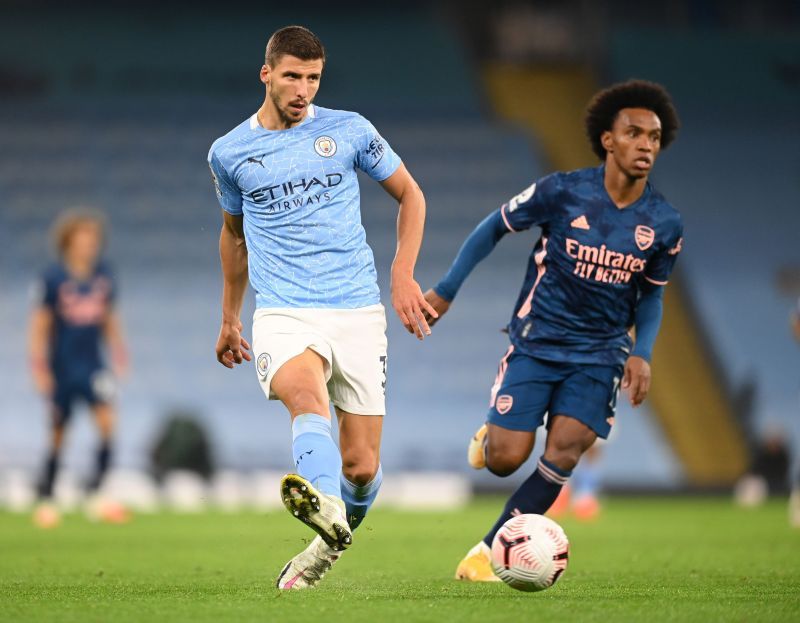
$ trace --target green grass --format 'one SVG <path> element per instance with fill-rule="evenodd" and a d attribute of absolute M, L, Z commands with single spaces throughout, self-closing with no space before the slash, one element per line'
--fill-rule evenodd
<path fill-rule="evenodd" d="M 192 621 L 312 621 L 316 622 L 451 621 L 601 621 L 605 623 L 624 621 L 800 621 L 800 531 L 789 528 L 783 502 L 748 511 L 734 508 L 727 500 L 665 499 L 611 499 L 600 521 L 586 525 L 567 519 L 561 522 L 572 542 L 569 570 L 554 588 L 536 595 L 517 592 L 501 584 L 479 585 L 451 580 L 457 561 L 492 522 L 502 500 L 481 500 L 460 513 L 403 513 L 377 509 L 356 534 L 355 544 L 316 590 L 281 593 L 272 584 L 283 563 L 301 548 L 309 530 L 283 513 L 185 516 L 172 515 L 140 516 L 127 526 L 92 526 L 80 516 L 67 516 L 61 528 L 45 532 L 33 528 L 27 516 L 0 513 L 0 621 Z"/>

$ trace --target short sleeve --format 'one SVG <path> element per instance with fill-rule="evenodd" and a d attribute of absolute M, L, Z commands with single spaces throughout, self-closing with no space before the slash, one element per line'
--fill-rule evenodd
<path fill-rule="evenodd" d="M 34 305 L 39 305 L 47 308 L 51 310 L 55 309 L 57 297 L 57 286 L 54 279 L 47 274 L 45 274 L 35 281 L 31 288 L 31 299 Z"/>
<path fill-rule="evenodd" d="M 543 226 L 548 224 L 553 217 L 556 195 L 558 188 L 558 181 L 556 175 L 550 175 L 537 181 L 502 205 L 500 209 L 503 222 L 510 232 L 517 232 L 526 230 L 533 226 Z"/>
<path fill-rule="evenodd" d="M 208 162 L 214 184 L 217 197 L 221 206 L 226 212 L 237 216 L 242 214 L 242 198 L 240 190 L 230 177 L 228 173 L 219 159 L 212 149 L 209 153 L 208 158 Z"/>
<path fill-rule="evenodd" d="M 666 285 L 673 269 L 678 256 L 682 249 L 683 243 L 683 225 L 679 222 L 676 226 L 673 233 L 662 248 L 649 260 L 644 272 L 644 278 L 651 283 L 658 285 Z"/>
<path fill-rule="evenodd" d="M 355 165 L 376 181 L 380 182 L 388 178 L 397 170 L 401 163 L 400 157 L 394 152 L 386 140 L 380 135 L 372 124 L 362 117 L 358 117 L 359 131 L 356 143 Z"/>

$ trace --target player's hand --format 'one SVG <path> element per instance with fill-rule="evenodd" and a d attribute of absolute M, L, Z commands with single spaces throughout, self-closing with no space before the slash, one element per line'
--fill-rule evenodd
<path fill-rule="evenodd" d="M 392 282 L 392 304 L 398 316 L 408 332 L 416 335 L 418 339 L 423 340 L 425 336 L 432 333 L 426 317 L 438 318 L 438 313 L 426 300 L 417 282 L 411 276 L 399 276 L 393 273 Z"/>
<path fill-rule="evenodd" d="M 640 405 L 645 399 L 650 389 L 651 377 L 651 372 L 650 365 L 645 359 L 635 356 L 630 356 L 625 365 L 622 383 L 622 388 L 628 391 L 631 405 L 635 407 Z"/>
<path fill-rule="evenodd" d="M 232 369 L 235 364 L 240 364 L 244 361 L 251 361 L 252 357 L 250 353 L 251 345 L 241 336 L 242 324 L 240 320 L 233 323 L 229 322 L 223 322 L 220 331 L 219 337 L 216 346 L 216 353 L 218 362 L 228 368 Z"/>
<path fill-rule="evenodd" d="M 45 397 L 49 397 L 53 395 L 55 382 L 52 374 L 44 365 L 40 369 L 34 369 L 33 374 L 33 378 L 34 384 L 38 392 Z"/>
<path fill-rule="evenodd" d="M 112 370 L 114 375 L 117 380 L 123 380 L 127 377 L 129 370 L 129 361 L 127 351 L 124 347 L 119 346 L 112 349 L 111 359 L 112 361 Z"/>
<path fill-rule="evenodd" d="M 426 312 L 425 316 L 426 320 L 431 327 L 435 325 L 439 318 L 449 310 L 451 303 L 440 296 L 432 289 L 427 290 L 423 296 L 430 306 L 437 312 L 438 316 L 431 315 Z"/>

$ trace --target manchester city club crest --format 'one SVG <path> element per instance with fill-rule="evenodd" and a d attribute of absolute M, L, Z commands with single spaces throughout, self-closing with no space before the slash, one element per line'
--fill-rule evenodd
<path fill-rule="evenodd" d="M 638 225 L 635 230 L 635 241 L 639 249 L 643 251 L 649 248 L 654 243 L 655 233 L 653 229 L 647 226 L 642 225 Z"/>
<path fill-rule="evenodd" d="M 337 144 L 330 136 L 319 136 L 314 143 L 314 148 L 317 154 L 323 157 L 331 157 L 337 152 Z"/>
<path fill-rule="evenodd" d="M 267 353 L 262 353 L 258 356 L 256 366 L 259 376 L 262 380 L 266 380 L 271 364 L 271 356 Z"/>

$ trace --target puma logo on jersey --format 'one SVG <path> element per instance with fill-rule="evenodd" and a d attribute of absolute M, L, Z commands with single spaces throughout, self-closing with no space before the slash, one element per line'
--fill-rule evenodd
<path fill-rule="evenodd" d="M 248 157 L 247 160 L 248 163 L 252 163 L 257 164 L 263 168 L 264 168 L 264 166 L 262 162 L 264 158 L 264 155 L 263 155 L 258 159 L 254 157 Z"/>
<path fill-rule="evenodd" d="M 587 220 L 585 215 L 581 215 L 573 220 L 570 225 L 574 228 L 585 230 L 589 230 L 590 228 Z"/>

